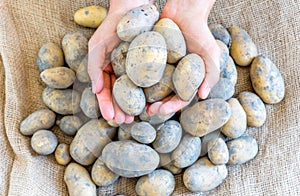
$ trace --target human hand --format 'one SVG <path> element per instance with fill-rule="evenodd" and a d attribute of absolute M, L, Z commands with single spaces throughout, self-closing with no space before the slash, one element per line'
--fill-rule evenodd
<path fill-rule="evenodd" d="M 207 22 L 208 16 L 215 0 L 200 0 L 196 1 L 192 0 L 168 0 L 161 14 L 161 18 L 169 18 L 175 22 L 179 27 L 184 35 L 189 53 L 195 53 L 201 56 L 205 63 L 206 73 L 204 80 L 198 90 L 198 94 L 201 99 L 207 98 L 212 87 L 218 82 L 220 73 L 220 50 L 215 40 L 208 27 Z M 167 114 L 178 111 L 188 105 L 192 99 L 189 101 L 183 101 L 176 95 L 172 95 L 160 101 L 156 102 L 152 104 L 147 108 L 147 112 L 149 115 L 153 115 L 157 113 Z"/>

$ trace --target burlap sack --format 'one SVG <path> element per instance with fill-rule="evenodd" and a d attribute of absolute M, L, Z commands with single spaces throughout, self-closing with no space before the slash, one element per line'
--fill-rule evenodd
<path fill-rule="evenodd" d="M 84 31 L 87 35 L 91 35 L 92 31 L 75 25 L 72 19 L 73 12 L 79 8 L 94 4 L 108 7 L 108 2 L 100 0 L 52 1 L 26 0 L 0 0 L 0 89 L 0 131 L 0 195 L 67 195 L 67 190 L 63 180 L 64 167 L 55 164 L 54 156 L 39 156 L 30 149 L 30 139 L 20 134 L 19 127 L 21 120 L 34 111 L 44 106 L 41 100 L 41 93 L 44 87 L 39 78 L 39 73 L 36 63 L 37 52 L 44 43 L 51 42 L 60 43 L 65 33 L 78 29 Z M 280 104 L 267 106 L 268 119 L 265 125 L 258 129 L 248 129 L 247 133 L 256 138 L 259 146 L 259 153 L 253 161 L 241 166 L 229 167 L 229 175 L 225 182 L 209 195 L 300 195 L 300 153 L 299 148 L 300 136 L 299 132 L 300 122 L 300 93 L 299 89 L 300 61 L 300 0 L 274 0 L 260 1 L 218 0 L 215 5 L 210 16 L 210 21 L 220 23 L 227 27 L 234 24 L 245 28 L 249 33 L 257 45 L 260 53 L 264 53 L 272 59 L 282 72 L 286 82 L 286 97 Z M 134 189 L 136 180 L 127 180 L 122 178 L 115 185 L 99 189 L 99 195 L 112 195 L 119 193 L 130 195 L 135 195 Z M 249 81 L 248 68 L 238 68 L 239 73 L 237 93 L 246 90 L 251 90 Z M 176 176 L 177 187 L 173 195 L 196 195 L 187 191 L 182 184 L 181 176 Z M 70 138 L 58 133 L 60 142 L 70 142 Z M 163 1 L 156 2 L 161 9 Z"/>

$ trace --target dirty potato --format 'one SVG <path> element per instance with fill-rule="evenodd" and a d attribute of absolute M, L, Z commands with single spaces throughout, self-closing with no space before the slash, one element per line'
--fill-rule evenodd
<path fill-rule="evenodd" d="M 229 50 L 227 46 L 221 41 L 220 40 L 216 40 L 218 46 L 219 46 L 221 54 L 220 59 L 220 70 L 223 70 L 227 63 L 229 58 Z"/>
<path fill-rule="evenodd" d="M 105 165 L 103 161 L 99 158 L 98 158 L 94 164 L 92 168 L 91 175 L 92 178 L 96 185 L 100 186 L 106 186 L 110 185 L 114 183 L 118 180 L 119 176 L 108 169 Z"/>
<path fill-rule="evenodd" d="M 122 42 L 112 51 L 111 56 L 111 62 L 113 70 L 116 76 L 119 77 L 126 73 L 126 58 L 130 42 Z"/>
<path fill-rule="evenodd" d="M 234 62 L 232 58 L 229 56 L 227 63 L 223 69 L 220 69 L 220 78 L 225 78 L 231 81 L 232 85 L 235 86 L 237 82 L 238 75 L 237 74 L 237 70 Z"/>
<path fill-rule="evenodd" d="M 228 149 L 225 142 L 222 138 L 215 138 L 217 139 L 210 140 L 208 143 L 208 155 L 209 159 L 213 164 L 218 165 L 226 164 L 228 162 L 229 158 L 229 154 Z"/>
<path fill-rule="evenodd" d="M 88 55 L 86 55 L 82 60 L 76 72 L 76 76 L 79 81 L 83 83 L 86 83 L 91 82 L 88 72 Z"/>
<path fill-rule="evenodd" d="M 211 97 L 209 98 L 220 99 L 227 100 L 231 98 L 234 95 L 235 91 L 235 87 L 231 81 L 229 79 L 225 78 L 220 78 L 219 80 L 211 90 L 209 96 Z"/>
<path fill-rule="evenodd" d="M 40 76 L 43 82 L 48 86 L 52 88 L 59 89 L 65 89 L 72 85 L 74 82 L 76 77 L 74 71 L 66 67 L 53 67 L 55 68 L 50 68 L 45 70 L 42 72 L 41 72 Z"/>
<path fill-rule="evenodd" d="M 54 43 L 48 43 L 46 44 L 45 44 L 40 48 L 37 59 L 37 64 L 40 72 L 41 72 L 47 69 L 56 67 L 60 67 L 64 65 L 64 55 L 62 50 L 60 46 Z"/>
<path fill-rule="evenodd" d="M 152 125 L 157 125 L 161 124 L 166 121 L 173 117 L 175 113 L 165 114 L 158 113 L 152 116 L 149 115 L 146 111 L 146 109 L 144 109 L 142 113 L 139 116 L 139 118 L 143 121 L 149 122 Z"/>
<path fill-rule="evenodd" d="M 70 116 L 65 116 L 59 120 L 56 121 L 56 123 L 60 128 L 62 132 L 68 135 L 75 135 L 76 133 L 79 129 L 84 123 L 78 116 L 68 115 Z"/>
<path fill-rule="evenodd" d="M 31 139 L 31 146 L 33 150 L 37 153 L 41 155 L 48 155 L 54 152 L 58 144 L 58 140 L 56 136 L 52 131 L 46 130 L 38 130 L 38 131 L 34 133 Z"/>
<path fill-rule="evenodd" d="M 55 153 L 55 158 L 57 163 L 61 165 L 65 165 L 64 166 L 68 164 L 71 160 L 70 152 L 69 149 L 69 145 L 64 143 L 62 143 L 58 145 L 56 149 L 54 155 Z"/>
<path fill-rule="evenodd" d="M 85 7 L 80 9 L 75 12 L 74 17 L 74 21 L 78 24 L 82 26 L 93 28 L 97 28 L 107 16 L 107 9 L 100 6 L 93 5 L 91 6 Z"/>
<path fill-rule="evenodd" d="M 156 136 L 156 131 L 155 129 L 150 123 L 146 122 L 139 122 L 137 123 L 136 123 L 132 126 L 130 131 L 131 135 L 132 138 L 141 143 L 148 144 L 152 143 L 155 140 Z"/>
<path fill-rule="evenodd" d="M 101 115 L 99 106 L 97 98 L 95 94 L 93 93 L 91 88 L 89 87 L 84 90 L 81 97 L 80 106 L 81 109 L 86 116 L 90 118 L 97 118 Z"/>
<path fill-rule="evenodd" d="M 215 39 L 222 41 L 226 46 L 229 46 L 231 41 L 231 38 L 229 33 L 225 27 L 220 24 L 213 23 L 208 25 L 211 32 Z"/>

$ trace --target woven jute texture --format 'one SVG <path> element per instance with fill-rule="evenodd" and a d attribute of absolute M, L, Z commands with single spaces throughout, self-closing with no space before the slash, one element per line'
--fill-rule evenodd
<path fill-rule="evenodd" d="M 47 1 L 31 0 L 0 0 L 0 123 L 0 195 L 24 195 L 28 196 L 41 195 L 67 195 L 67 188 L 63 181 L 64 167 L 57 165 L 53 156 L 39 156 L 30 149 L 30 138 L 20 134 L 19 129 L 20 122 L 28 115 L 37 109 L 45 107 L 41 99 L 41 94 L 44 86 L 39 77 L 39 73 L 36 63 L 36 59 L 39 48 L 45 43 L 50 42 L 61 44 L 62 37 L 69 31 L 80 30 L 88 36 L 92 36 L 92 30 L 83 28 L 75 24 L 72 18 L 74 11 L 82 7 L 94 4 L 108 7 L 109 2 L 100 0 Z M 251 1 L 229 0 L 217 0 L 208 21 L 220 23 L 227 27 L 235 24 L 247 30 L 257 45 L 260 53 L 264 53 L 278 66 L 284 77 L 286 86 L 286 98 L 278 105 L 267 105 L 267 122 L 259 129 L 249 128 L 246 133 L 257 139 L 259 151 L 254 160 L 241 166 L 229 167 L 229 175 L 225 182 L 208 195 L 300 195 L 300 152 L 299 148 L 300 138 L 300 44 L 300 0 L 255 0 Z M 98 195 L 112 195 L 117 194 L 136 195 L 134 190 L 136 179 L 129 180 L 121 178 L 117 183 L 111 186 L 99 189 Z M 236 93 L 247 90 L 252 91 L 249 79 L 249 68 L 238 68 L 238 82 Z M 178 175 L 176 179 L 176 189 L 173 195 L 194 195 L 185 188 L 182 183 L 182 176 Z M 58 132 L 59 142 L 70 142 L 70 138 Z M 164 1 L 156 1 L 160 9 L 164 6 Z"/>

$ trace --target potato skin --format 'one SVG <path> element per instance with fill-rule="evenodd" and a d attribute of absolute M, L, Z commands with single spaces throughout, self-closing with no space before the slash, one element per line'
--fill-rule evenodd
<path fill-rule="evenodd" d="M 66 67 L 53 67 L 55 68 L 50 68 L 45 70 L 42 72 L 41 72 L 40 76 L 43 82 L 48 86 L 52 88 L 61 89 L 65 89 L 72 85 L 74 82 L 76 77 L 74 71 Z"/>
<path fill-rule="evenodd" d="M 228 149 L 224 140 L 220 138 L 215 138 L 217 139 L 213 139 L 208 142 L 208 155 L 209 159 L 213 164 L 218 165 L 226 164 L 228 162 L 229 158 L 229 154 Z"/>
<path fill-rule="evenodd" d="M 94 164 L 92 168 L 91 175 L 92 178 L 96 185 L 100 186 L 106 186 L 110 185 L 114 183 L 118 180 L 119 176 L 108 169 L 105 165 L 103 161 L 99 158 L 98 158 Z"/>
<path fill-rule="evenodd" d="M 229 50 L 225 44 L 221 41 L 220 40 L 216 40 L 217 44 L 219 47 L 221 52 L 220 63 L 220 70 L 223 70 L 225 67 L 228 61 L 229 57 Z"/>
<path fill-rule="evenodd" d="M 208 24 L 209 28 L 215 39 L 222 41 L 226 46 L 229 46 L 231 41 L 231 38 L 229 33 L 226 29 L 225 27 L 224 27 L 220 24 Z"/>
<path fill-rule="evenodd" d="M 48 109 L 39 109 L 28 116 L 21 122 L 20 127 L 20 132 L 24 135 L 29 136 L 33 134 L 37 131 L 41 129 L 48 129 L 52 127 L 54 125 L 56 116 L 55 113 Z"/>
<path fill-rule="evenodd" d="M 207 134 L 203 137 L 201 139 L 201 150 L 200 157 L 201 157 L 205 156 L 208 152 L 208 144 L 211 140 L 215 139 L 220 138 L 224 140 L 225 140 L 225 138 L 223 134 L 222 136 L 220 129 L 218 129 L 214 131 Z"/>
<path fill-rule="evenodd" d="M 250 65 L 252 61 L 257 55 L 258 54 L 256 45 L 254 43 L 247 32 L 243 29 L 236 26 L 233 26 L 229 28 L 228 29 L 231 35 L 232 43 L 230 49 L 230 54 L 233 59 L 234 59 L 235 63 L 241 66 L 246 66 Z"/>
<path fill-rule="evenodd" d="M 129 124 L 124 124 L 126 123 L 121 124 L 118 129 L 118 140 L 121 141 L 126 140 L 130 140 L 132 139 L 131 134 L 131 130 L 132 126 L 136 124 L 138 122 L 133 121 L 133 122 Z"/>
<path fill-rule="evenodd" d="M 279 70 L 275 65 L 269 58 L 264 55 L 258 55 L 253 61 L 251 65 L 250 72 L 250 76 L 252 84 L 253 87 L 255 91 L 265 103 L 271 104 L 275 104 L 280 102 L 284 97 L 285 93 L 285 86 L 283 78 Z"/>
<path fill-rule="evenodd" d="M 238 75 L 237 74 L 237 70 L 234 62 L 232 58 L 229 56 L 227 63 L 223 69 L 220 69 L 220 78 L 225 78 L 231 81 L 232 85 L 235 86 L 237 82 Z"/>
<path fill-rule="evenodd" d="M 163 167 L 165 169 L 169 171 L 173 174 L 175 174 L 173 175 L 179 174 L 181 173 L 183 169 L 181 168 L 176 167 L 174 164 L 174 160 L 171 159 L 171 153 L 160 153 L 159 156 L 160 156 L 160 160 L 159 167 Z"/>
<path fill-rule="evenodd" d="M 65 134 L 70 135 L 75 135 L 76 133 L 79 129 L 84 123 L 78 116 L 68 115 L 70 116 L 65 116 L 61 119 L 56 121 L 56 123 Z"/>
<path fill-rule="evenodd" d="M 156 131 L 152 125 L 150 123 L 146 122 L 140 122 L 136 123 L 132 126 L 130 131 L 131 135 L 132 138 L 141 143 L 145 144 L 149 144 L 153 142 L 155 140 L 156 136 Z"/>
<path fill-rule="evenodd" d="M 111 61 L 112 67 L 116 76 L 119 77 L 126 73 L 126 58 L 130 42 L 122 42 L 112 51 L 111 56 Z"/>
<path fill-rule="evenodd" d="M 86 55 L 82 60 L 76 72 L 76 76 L 79 81 L 83 83 L 86 83 L 91 82 L 88 72 L 88 55 Z"/>
<path fill-rule="evenodd" d="M 234 94 L 235 92 L 235 88 L 231 81 L 229 79 L 225 78 L 220 78 L 219 80 L 211 90 L 209 96 L 210 94 L 210 98 L 219 99 L 227 100 L 231 98 Z"/>
<path fill-rule="evenodd" d="M 100 25 L 107 15 L 107 10 L 104 8 L 100 6 L 93 5 L 91 6 L 85 7 L 80 9 L 75 12 L 74 17 L 74 21 L 78 24 L 85 27 L 96 28 Z"/>
<path fill-rule="evenodd" d="M 86 87 L 82 94 L 80 103 L 80 107 L 83 112 L 87 117 L 92 118 L 96 118 L 100 117 L 101 113 L 100 112 L 99 104 L 96 96 L 92 91 L 92 90 L 89 86 L 87 89 Z"/>
<path fill-rule="evenodd" d="M 58 143 L 58 140 L 56 136 L 53 132 L 46 130 L 37 130 L 33 135 L 31 139 L 31 146 L 33 150 L 37 153 L 41 155 L 48 155 L 54 152 Z"/>
<path fill-rule="evenodd" d="M 62 50 L 60 46 L 54 43 L 48 43 L 46 44 L 45 44 L 40 48 L 37 59 L 37 64 L 40 72 L 41 72 L 47 69 L 56 67 L 60 67 L 64 65 L 64 55 Z"/>
<path fill-rule="evenodd" d="M 148 115 L 148 114 L 145 109 L 144 109 L 142 113 L 139 116 L 139 118 L 143 121 L 149 122 L 152 125 L 157 125 L 161 124 L 166 121 L 173 117 L 175 113 L 166 114 L 166 115 L 159 113 L 156 114 L 152 116 Z"/>
<path fill-rule="evenodd" d="M 69 148 L 70 146 L 68 144 L 62 143 L 58 145 L 55 151 L 55 158 L 57 163 L 61 165 L 65 165 L 64 166 L 68 164 L 71 160 L 71 158 Z"/>

